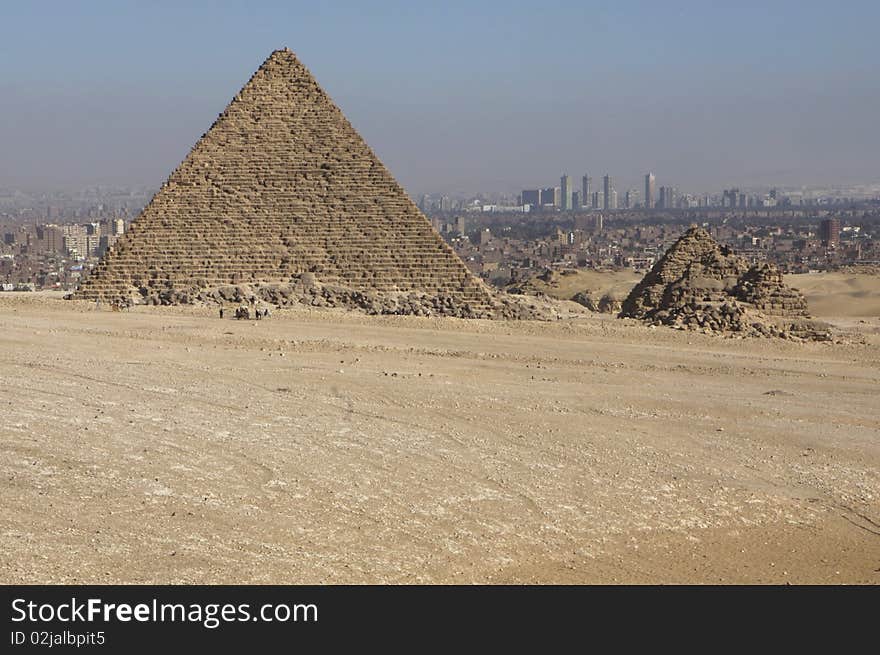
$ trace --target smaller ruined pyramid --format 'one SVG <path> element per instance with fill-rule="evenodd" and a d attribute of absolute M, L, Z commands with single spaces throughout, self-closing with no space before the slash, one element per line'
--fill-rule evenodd
<path fill-rule="evenodd" d="M 338 108 L 289 49 L 274 51 L 224 110 L 76 293 L 74 298 L 170 304 L 201 300 L 234 301 L 255 289 L 273 289 L 267 300 L 284 300 L 297 293 L 329 305 L 368 305 L 377 311 L 482 316 L 493 310 L 493 296 L 447 245 Z"/>
<path fill-rule="evenodd" d="M 762 317 L 776 317 L 802 319 L 809 317 L 806 301 L 800 292 L 785 285 L 781 273 L 775 265 L 768 263 L 752 265 L 728 248 L 717 243 L 704 228 L 692 227 L 670 247 L 664 255 L 633 289 L 622 305 L 620 317 L 638 318 L 654 323 L 694 329 L 701 328 L 713 331 L 761 331 Z"/>

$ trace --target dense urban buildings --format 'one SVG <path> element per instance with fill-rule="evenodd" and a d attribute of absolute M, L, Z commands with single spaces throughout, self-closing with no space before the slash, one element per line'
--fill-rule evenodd
<path fill-rule="evenodd" d="M 501 286 L 519 281 L 547 269 L 588 268 L 607 270 L 628 268 L 641 272 L 647 270 L 691 224 L 702 224 L 714 238 L 754 263 L 765 261 L 777 264 L 783 271 L 804 273 L 853 266 L 875 271 L 880 265 L 880 205 L 880 201 L 846 209 L 784 208 L 657 210 L 579 211 L 550 213 L 480 211 L 470 213 L 469 229 L 464 233 L 442 215 L 432 215 L 432 222 L 476 275 L 493 284 Z"/>
<path fill-rule="evenodd" d="M 3 290 L 51 288 L 68 289 L 76 285 L 82 276 L 116 241 L 125 231 L 125 221 L 121 218 L 112 218 L 81 224 L 76 223 L 60 224 L 50 223 L 0 224 L 3 239 L 0 248 L 0 284 Z"/>
<path fill-rule="evenodd" d="M 605 175 L 599 190 L 594 189 L 590 175 L 581 176 L 580 192 L 575 191 L 569 175 L 563 175 L 558 186 L 535 185 L 515 196 L 489 192 L 468 198 L 444 193 L 421 195 L 417 204 L 474 272 L 493 283 L 505 283 L 543 268 L 565 266 L 606 268 L 629 267 L 641 270 L 650 265 L 689 223 L 708 224 L 717 238 L 752 259 L 774 261 L 785 270 L 798 271 L 831 269 L 851 265 L 875 265 L 880 258 L 876 244 L 880 206 L 880 186 L 837 190 L 725 188 L 715 194 L 678 192 L 668 183 L 657 188 L 655 173 L 644 175 L 644 196 L 632 188 L 623 193 L 618 209 L 612 175 Z M 0 189 L 0 289 L 72 289 L 121 234 L 151 195 L 145 190 L 91 188 L 82 191 L 37 194 Z"/>

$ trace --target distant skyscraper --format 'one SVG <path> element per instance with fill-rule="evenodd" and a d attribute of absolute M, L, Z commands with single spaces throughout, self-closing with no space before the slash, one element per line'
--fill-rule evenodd
<path fill-rule="evenodd" d="M 654 173 L 650 173 L 645 176 L 645 193 L 644 206 L 649 209 L 654 207 L 655 189 L 655 185 L 656 179 Z"/>
<path fill-rule="evenodd" d="M 604 201 L 603 207 L 607 210 L 612 208 L 611 206 L 613 186 L 612 179 L 609 175 L 605 174 L 603 181 Z"/>
<path fill-rule="evenodd" d="M 612 188 L 611 193 L 610 201 L 608 204 L 608 208 L 614 210 L 618 208 L 618 196 L 617 191 Z"/>
<path fill-rule="evenodd" d="M 572 209 L 576 211 L 581 209 L 582 204 L 580 192 L 574 191 L 572 194 Z"/>
<path fill-rule="evenodd" d="M 668 186 L 664 186 L 660 188 L 660 200 L 659 205 L 665 209 L 672 209 L 676 207 L 676 191 L 674 187 Z"/>
<path fill-rule="evenodd" d="M 565 173 L 561 178 L 561 183 L 560 187 L 561 191 L 561 204 L 560 208 L 564 211 L 568 211 L 572 210 L 572 196 L 573 190 L 571 184 L 571 177 Z"/>
<path fill-rule="evenodd" d="M 592 193 L 592 200 L 591 205 L 593 209 L 599 209 L 601 206 L 601 196 L 600 192 L 596 191 Z"/>
<path fill-rule="evenodd" d="M 538 208 L 541 204 L 540 200 L 541 192 L 539 189 L 531 189 L 527 190 L 523 190 L 521 196 L 521 205 L 529 205 L 533 208 Z"/>
<path fill-rule="evenodd" d="M 585 206 L 589 205 L 591 200 L 592 186 L 592 178 L 585 173 L 582 178 L 581 200 Z"/>
<path fill-rule="evenodd" d="M 841 228 L 840 220 L 835 218 L 821 220 L 820 226 L 819 235 L 823 245 L 830 247 L 838 245 Z"/>
<path fill-rule="evenodd" d="M 542 189 L 541 194 L 540 204 L 543 206 L 558 206 L 558 197 L 557 188 L 552 187 L 548 188 Z"/>

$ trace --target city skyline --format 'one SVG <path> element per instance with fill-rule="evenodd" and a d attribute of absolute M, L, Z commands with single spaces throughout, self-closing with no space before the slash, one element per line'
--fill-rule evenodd
<path fill-rule="evenodd" d="M 599 163 L 608 171 L 632 171 L 632 179 L 618 172 L 620 190 L 642 187 L 639 170 L 654 170 L 679 187 L 698 191 L 723 187 L 874 184 L 879 179 L 880 155 L 873 117 L 880 113 L 880 81 L 872 71 L 871 28 L 880 16 L 875 3 L 849 2 L 850 21 L 840 22 L 838 8 L 791 2 L 723 8 L 682 3 L 661 7 L 631 1 L 604 8 L 557 1 L 546 9 L 564 18 L 560 33 L 539 29 L 528 3 L 412 8 L 385 3 L 365 8 L 349 2 L 321 8 L 268 2 L 256 13 L 237 3 L 218 9 L 197 2 L 175 6 L 174 22 L 149 8 L 128 3 L 53 4 L 49 12 L 31 4 L 3 9 L 10 36 L 0 44 L 4 121 L 0 122 L 0 187 L 142 184 L 157 188 L 229 99 L 228 95 L 273 48 L 288 45 L 297 53 L 412 195 L 439 190 L 449 193 L 520 190 L 549 170 L 589 170 Z M 33 48 L 31 34 L 39 34 L 52 46 Z"/>

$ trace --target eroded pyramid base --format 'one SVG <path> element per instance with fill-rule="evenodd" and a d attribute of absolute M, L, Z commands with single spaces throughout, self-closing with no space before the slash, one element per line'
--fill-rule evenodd
<path fill-rule="evenodd" d="M 359 290 L 339 284 L 322 283 L 309 273 L 292 278 L 289 282 L 218 285 L 209 287 L 191 286 L 159 289 L 151 287 L 131 287 L 126 291 L 117 292 L 111 299 L 104 295 L 99 298 L 112 304 L 135 305 L 174 305 L 197 304 L 234 305 L 258 303 L 278 308 L 302 306 L 322 308 L 336 308 L 362 312 L 369 315 L 396 315 L 437 316 L 473 319 L 530 320 L 556 320 L 561 316 L 557 303 L 499 293 L 492 293 L 485 289 L 475 289 L 470 300 L 460 292 L 455 294 L 431 293 L 411 290 L 407 291 L 377 292 L 373 290 Z M 96 300 L 82 293 L 77 293 L 76 299 Z"/>

